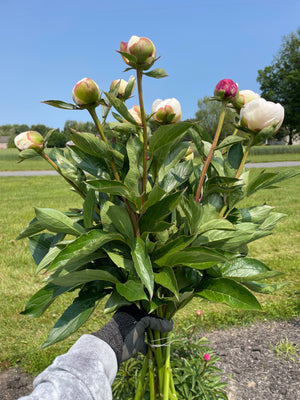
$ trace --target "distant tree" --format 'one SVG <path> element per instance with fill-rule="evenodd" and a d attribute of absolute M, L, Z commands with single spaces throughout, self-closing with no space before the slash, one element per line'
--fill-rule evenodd
<path fill-rule="evenodd" d="M 221 102 L 209 100 L 211 99 L 207 96 L 206 96 L 198 101 L 198 109 L 195 114 L 195 118 L 199 123 L 200 126 L 213 138 L 215 134 L 217 127 L 219 119 L 221 107 Z M 222 139 L 229 135 L 233 134 L 233 128 L 232 123 L 234 119 L 234 114 L 231 110 L 227 110 L 225 117 L 223 126 L 220 138 Z"/>
<path fill-rule="evenodd" d="M 275 55 L 271 65 L 267 66 L 262 70 L 258 70 L 258 75 L 257 80 L 260 84 L 261 96 L 270 101 L 281 103 L 285 109 L 285 118 L 281 129 L 278 133 L 277 137 L 285 135 L 289 135 L 289 145 L 293 144 L 293 137 L 300 132 L 300 28 L 295 32 L 283 37 L 281 46 L 277 54 Z"/>
<path fill-rule="evenodd" d="M 64 128 L 64 132 L 66 133 L 70 133 L 70 130 L 71 128 L 77 130 L 75 131 L 84 132 L 88 132 L 96 134 L 97 132 L 96 128 L 93 122 L 87 121 L 89 122 L 84 122 L 72 120 L 67 120 L 65 123 Z"/>

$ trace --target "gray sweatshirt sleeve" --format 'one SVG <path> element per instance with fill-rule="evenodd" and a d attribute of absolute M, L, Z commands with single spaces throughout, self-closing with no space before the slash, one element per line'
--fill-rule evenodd
<path fill-rule="evenodd" d="M 34 391 L 28 396 L 22 397 L 18 400 L 112 400 L 111 385 L 116 375 L 118 367 L 115 353 L 107 343 L 92 335 L 83 335 L 69 350 L 66 354 L 57 357 L 52 364 L 36 377 L 33 383 Z"/>

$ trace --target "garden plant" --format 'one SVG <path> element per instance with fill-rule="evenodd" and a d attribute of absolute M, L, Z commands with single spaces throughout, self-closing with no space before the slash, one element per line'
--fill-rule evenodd
<path fill-rule="evenodd" d="M 67 292 L 76 291 L 76 297 L 56 323 L 43 346 L 48 346 L 64 339 L 77 330 L 90 316 L 99 303 L 105 301 L 104 312 L 113 312 L 122 306 L 134 304 L 145 311 L 170 320 L 176 318 L 176 312 L 197 297 L 243 309 L 261 310 L 261 305 L 252 292 L 272 293 L 286 283 L 267 283 L 266 280 L 281 275 L 262 262 L 248 256 L 248 243 L 271 234 L 283 214 L 275 212 L 271 206 L 263 205 L 239 208 L 239 203 L 259 190 L 276 187 L 279 182 L 295 175 L 294 171 L 264 172 L 251 180 L 244 166 L 250 148 L 270 138 L 281 126 L 285 112 L 281 105 L 268 102 L 250 90 L 241 91 L 232 79 L 223 79 L 216 85 L 212 99 L 222 104 L 219 122 L 213 141 L 201 127 L 201 121 L 194 123 L 181 120 L 181 105 L 177 99 L 155 100 L 150 112 L 145 111 L 142 79 L 162 79 L 168 75 L 162 68 L 150 69 L 157 62 L 155 45 L 148 38 L 132 36 L 128 42 L 121 42 L 119 54 L 127 65 L 126 71 L 133 70 L 137 73 L 126 82 L 122 79 L 113 80 L 109 90 L 103 93 L 92 79 L 84 78 L 75 85 L 72 93 L 74 104 L 58 100 L 48 100 L 43 102 L 55 107 L 72 110 L 88 110 L 99 134 L 71 130 L 71 141 L 65 149 L 44 150 L 53 130 L 44 138 L 37 132 L 29 131 L 19 134 L 15 140 L 21 161 L 38 154 L 48 161 L 82 199 L 82 209 L 71 208 L 64 213 L 53 209 L 35 208 L 35 217 L 17 238 L 28 237 L 32 254 L 37 266 L 37 273 L 42 272 L 46 284 L 28 301 L 23 314 L 39 318 L 55 299 Z M 172 350 L 173 335 L 147 330 L 148 352 L 144 358 L 138 358 L 132 399 L 163 399 L 200 398 L 196 394 L 188 393 L 184 381 L 180 378 L 178 365 L 172 368 L 173 357 Z M 234 112 L 236 116 L 231 135 L 219 142 L 225 112 Z M 137 85 L 138 104 L 128 110 L 126 103 Z M 198 375 L 204 374 L 210 357 L 206 352 Z M 176 350 L 180 360 L 185 359 L 187 345 L 183 345 Z M 226 398 L 216 387 L 215 393 L 206 398 Z M 106 122 L 111 110 L 116 122 Z M 189 370 L 197 371 L 194 364 Z"/>

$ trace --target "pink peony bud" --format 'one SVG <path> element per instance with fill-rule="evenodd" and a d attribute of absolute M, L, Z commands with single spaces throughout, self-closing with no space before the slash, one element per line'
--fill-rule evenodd
<path fill-rule="evenodd" d="M 210 361 L 211 358 L 210 355 L 211 354 L 205 353 L 203 357 L 206 362 Z"/>
<path fill-rule="evenodd" d="M 202 313 L 201 310 L 197 310 L 196 313 L 198 316 L 201 316 Z"/>
<path fill-rule="evenodd" d="M 135 105 L 130 109 L 128 110 L 131 115 L 134 119 L 139 125 L 142 125 L 142 123 L 140 107 L 139 105 Z"/>
<path fill-rule="evenodd" d="M 178 100 L 174 98 L 163 100 L 159 99 L 155 100 L 152 105 L 151 113 L 153 114 L 153 118 L 159 122 L 165 124 L 178 122 L 181 118 L 182 115 L 181 106 Z"/>
<path fill-rule="evenodd" d="M 124 62 L 134 68 L 145 70 L 149 69 L 155 61 L 156 55 L 156 49 L 152 41 L 145 37 L 132 36 L 128 42 L 121 42 L 120 47 L 120 51 L 134 57 L 126 58 L 126 55 L 122 55 Z"/>
<path fill-rule="evenodd" d="M 92 79 L 88 78 L 83 78 L 83 79 L 76 83 L 76 84 L 73 89 L 72 94 L 73 101 L 79 106 L 86 106 L 91 105 L 97 102 L 100 98 L 100 91 L 98 86 Z"/>
<path fill-rule="evenodd" d="M 231 101 L 235 100 L 239 93 L 238 86 L 237 84 L 230 79 L 222 79 L 216 86 L 214 92 L 214 96 L 219 100 Z"/>
<path fill-rule="evenodd" d="M 284 117 L 284 108 L 278 103 L 274 103 L 266 100 L 262 98 L 258 98 L 253 100 L 248 103 L 241 109 L 240 115 L 241 125 L 255 132 L 258 132 L 265 128 L 274 126 L 274 132 L 278 131 L 283 121 Z"/>
<path fill-rule="evenodd" d="M 17 135 L 14 140 L 15 146 L 21 151 L 25 150 L 32 149 L 36 150 L 38 152 L 42 151 L 44 147 L 44 140 L 43 136 L 39 133 L 35 131 L 26 131 Z"/>

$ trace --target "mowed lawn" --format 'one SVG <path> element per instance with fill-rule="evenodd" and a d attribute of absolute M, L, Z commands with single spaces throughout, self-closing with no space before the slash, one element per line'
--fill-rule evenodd
<path fill-rule="evenodd" d="M 71 344 L 83 333 L 96 331 L 109 317 L 103 315 L 101 305 L 94 313 L 91 320 L 76 334 L 64 342 L 43 350 L 39 349 L 53 325 L 71 299 L 75 294 L 67 294 L 64 299 L 59 299 L 38 319 L 23 316 L 19 314 L 32 294 L 42 286 L 43 275 L 35 275 L 35 265 L 31 257 L 27 240 L 15 241 L 15 238 L 34 216 L 34 207 L 47 207 L 65 211 L 70 208 L 81 207 L 81 199 L 69 189 L 61 177 L 14 177 L 0 178 L 1 192 L 0 229 L 1 250 L 0 271 L 0 291 L 1 295 L 0 308 L 0 367 L 5 368 L 17 364 L 26 371 L 36 374 L 47 366 L 56 355 L 67 350 Z M 290 318 L 299 315 L 300 273 L 299 267 L 300 253 L 300 204 L 299 197 L 300 175 L 282 183 L 280 188 L 262 191 L 251 198 L 244 206 L 267 204 L 274 206 L 276 211 L 284 213 L 288 216 L 280 222 L 271 236 L 259 240 L 250 245 L 250 255 L 267 263 L 271 268 L 284 272 L 285 276 L 273 280 L 273 282 L 285 280 L 290 282 L 287 286 L 272 296 L 258 296 L 263 305 L 263 312 L 244 312 L 232 310 L 226 306 L 195 300 L 180 312 L 180 319 L 189 319 L 196 309 L 201 309 L 203 314 L 203 324 L 205 328 L 221 328 L 229 325 L 250 323 L 258 319 Z M 251 172 L 256 174 L 261 172 L 256 169 Z M 300 172 L 300 166 L 294 169 Z"/>

